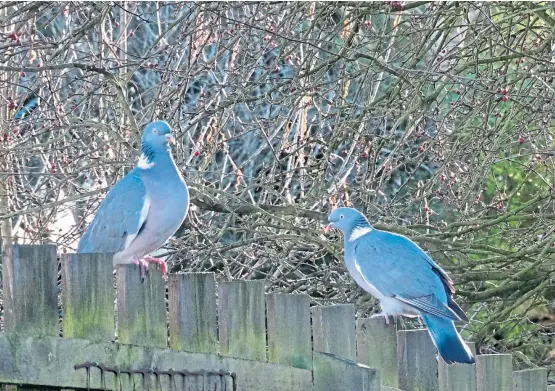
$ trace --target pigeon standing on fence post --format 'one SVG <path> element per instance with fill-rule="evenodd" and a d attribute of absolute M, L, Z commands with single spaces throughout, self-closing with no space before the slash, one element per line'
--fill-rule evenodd
<path fill-rule="evenodd" d="M 454 321 L 468 321 L 462 309 L 453 301 L 454 286 L 450 278 L 419 246 L 404 236 L 378 230 L 372 227 L 364 215 L 352 208 L 337 208 L 328 216 L 329 224 L 325 231 L 335 228 L 343 231 L 345 247 L 344 256 L 347 269 L 359 286 L 379 299 L 382 311 L 379 315 L 387 317 L 402 315 L 412 317 L 421 316 L 437 349 L 446 363 L 474 363 L 474 358 L 470 350 L 456 330 Z"/>
<path fill-rule="evenodd" d="M 170 144 L 175 142 L 170 126 L 164 121 L 155 121 L 145 127 L 142 138 L 142 154 L 136 167 L 113 186 L 99 207 L 97 213 L 78 245 L 77 253 L 114 253 L 114 264 L 136 263 L 140 266 L 141 278 L 145 277 L 150 261 L 159 264 L 163 275 L 168 270 L 164 261 L 147 255 L 161 247 L 176 231 L 184 221 L 188 210 L 189 202 L 188 189 L 182 176 L 175 164 L 170 149 Z"/>

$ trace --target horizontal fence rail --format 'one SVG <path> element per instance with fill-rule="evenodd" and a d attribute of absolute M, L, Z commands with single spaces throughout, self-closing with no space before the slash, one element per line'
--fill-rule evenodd
<path fill-rule="evenodd" d="M 116 284 L 114 288 L 112 258 L 105 254 L 64 254 L 61 258 L 61 293 L 59 298 L 57 286 L 58 259 L 54 245 L 17 245 L 3 250 L 3 295 L 5 332 L 0 334 L 0 384 L 19 384 L 21 388 L 48 387 L 70 389 L 82 388 L 124 390 L 267 390 L 456 391 L 548 391 L 546 369 L 513 371 L 511 354 L 478 355 L 474 365 L 462 364 L 447 365 L 439 358 L 427 330 L 397 330 L 395 323 L 387 325 L 383 318 L 355 318 L 355 307 L 350 304 L 310 307 L 310 298 L 305 294 L 265 293 L 265 281 L 216 281 L 213 273 L 169 274 L 167 283 L 153 264 L 143 283 L 136 265 L 119 265 L 116 269 Z M 63 317 L 58 312 L 61 301 Z"/>

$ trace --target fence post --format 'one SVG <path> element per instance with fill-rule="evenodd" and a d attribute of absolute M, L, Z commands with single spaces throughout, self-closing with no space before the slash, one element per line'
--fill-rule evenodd
<path fill-rule="evenodd" d="M 426 329 L 397 331 L 397 353 L 399 369 L 399 388 L 405 391 L 435 391 L 439 389 L 438 378 L 438 365 L 436 357 L 436 349 Z"/>
<path fill-rule="evenodd" d="M 170 274 L 168 282 L 169 314 L 170 348 L 183 351 L 213 354 L 217 354 L 218 350 L 217 323 L 216 296 L 216 285 L 214 273 L 187 273 L 185 274 Z"/>
<path fill-rule="evenodd" d="M 218 302 L 219 306 L 219 330 L 220 350 L 221 354 L 234 357 L 262 361 L 266 359 L 265 301 L 264 293 L 265 283 L 263 279 L 253 281 L 241 281 L 219 282 Z"/>
<path fill-rule="evenodd" d="M 167 337 L 165 291 L 165 282 L 156 266 L 151 264 L 143 283 L 140 278 L 139 267 L 133 264 L 117 265 L 117 299 L 118 339 L 120 343 L 163 348 L 167 347 Z"/>
<path fill-rule="evenodd" d="M 2 255 L 3 271 L 3 300 L 5 314 L 4 319 L 6 332 L 16 332 L 36 337 L 45 336 L 60 336 L 57 291 L 57 254 L 55 245 L 48 244 L 46 245 L 22 245 L 4 246 Z M 7 385 L 1 389 L 5 391 L 40 391 L 42 387 L 26 386 L 13 386 Z"/>
<path fill-rule="evenodd" d="M 381 391 L 380 374 L 378 370 L 369 367 L 330 353 L 314 352 L 313 359 L 313 370 L 314 384 L 313 391 Z"/>
<path fill-rule="evenodd" d="M 313 307 L 312 312 L 313 342 L 313 350 L 320 352 L 330 353 L 352 360 L 356 359 L 355 315 L 355 309 L 353 305 L 348 304 L 338 305 Z"/>
<path fill-rule="evenodd" d="M 57 277 L 57 262 L 56 245 L 16 245 L 4 248 L 3 264 L 5 325 L 5 331 L 10 332 L 17 332 L 34 336 L 59 336 L 59 325 L 58 304 L 56 283 Z"/>
<path fill-rule="evenodd" d="M 457 363 L 449 365 L 440 357 L 439 360 L 438 378 L 440 391 L 477 391 L 476 364 L 463 364 Z M 475 344 L 469 342 L 467 344 L 474 355 L 475 355 Z"/>
<path fill-rule="evenodd" d="M 114 315 L 113 263 L 111 254 L 63 254 L 62 259 L 62 275 L 63 331 L 64 337 L 88 339 L 92 341 L 110 341 L 114 339 L 115 324 Z"/>
<path fill-rule="evenodd" d="M 485 355 L 480 355 L 476 356 L 477 386 L 477 391 L 512 391 L 513 386 L 512 373 L 512 356 L 509 354 L 489 354 Z"/>
<path fill-rule="evenodd" d="M 273 293 L 266 296 L 268 333 L 268 361 L 276 363 L 306 369 L 312 369 L 312 350 L 310 316 L 310 299 L 308 295 L 302 294 L 295 294 Z"/>
<path fill-rule="evenodd" d="M 379 370 L 382 383 L 385 386 L 398 387 L 399 382 L 398 375 L 397 350 L 397 339 L 395 322 L 389 325 L 385 324 L 385 319 L 381 317 L 375 318 L 361 318 L 357 320 L 356 325 L 357 362 L 364 364 Z"/>
<path fill-rule="evenodd" d="M 547 391 L 547 368 L 536 368 L 534 369 L 530 369 L 518 371 L 513 372 L 513 391 Z"/>

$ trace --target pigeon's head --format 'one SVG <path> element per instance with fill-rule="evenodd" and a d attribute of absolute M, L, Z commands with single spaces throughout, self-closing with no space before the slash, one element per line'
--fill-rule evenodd
<path fill-rule="evenodd" d="M 341 207 L 336 209 L 332 211 L 328 217 L 329 225 L 325 227 L 325 233 L 333 229 L 340 229 L 345 234 L 349 234 L 356 228 L 363 227 L 369 227 L 369 223 L 364 215 L 356 209 L 352 208 Z"/>
<path fill-rule="evenodd" d="M 168 123 L 164 121 L 159 120 L 151 123 L 147 125 L 144 129 L 142 139 L 143 149 L 146 145 L 150 149 L 154 151 L 166 150 L 169 149 L 169 144 L 175 143 L 175 139 L 171 133 L 171 129 Z"/>

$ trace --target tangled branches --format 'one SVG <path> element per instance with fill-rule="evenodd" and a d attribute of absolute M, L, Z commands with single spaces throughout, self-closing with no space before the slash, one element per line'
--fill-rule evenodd
<path fill-rule="evenodd" d="M 309 293 L 315 303 L 355 302 L 361 314 L 372 313 L 376 302 L 353 283 L 342 264 L 340 237 L 325 237 L 319 228 L 333 205 L 353 205 L 364 210 L 376 227 L 402 233 L 421 244 L 451 274 L 457 285 L 459 299 L 472 318 L 465 332 L 481 344 L 483 351 L 522 351 L 538 364 L 549 364 L 554 292 L 553 162 L 554 62 L 551 51 L 555 22 L 550 5 L 526 3 L 420 3 L 126 3 L 7 3 L 0 8 L 3 44 L 0 48 L 2 144 L 2 195 L 0 205 L 3 238 L 30 243 L 53 241 L 70 252 L 108 187 L 134 164 L 141 126 L 155 118 L 165 118 L 175 129 L 180 141 L 174 155 L 193 190 L 194 207 L 184 227 L 161 253 L 167 255 L 174 270 L 214 271 L 226 278 L 267 279 L 269 290 Z M 27 98 L 40 97 L 38 108 L 15 120 Z"/>

